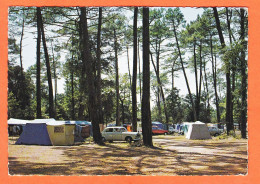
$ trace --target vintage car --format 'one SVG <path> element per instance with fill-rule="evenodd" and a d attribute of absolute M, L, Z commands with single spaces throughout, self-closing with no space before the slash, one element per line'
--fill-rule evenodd
<path fill-rule="evenodd" d="M 216 127 L 215 127 L 211 126 L 213 127 L 208 127 L 210 134 L 210 135 L 215 136 L 217 136 L 221 134 L 222 133 L 221 129 L 220 129 Z"/>
<path fill-rule="evenodd" d="M 141 133 L 137 132 L 128 132 L 126 128 L 124 127 L 116 126 L 112 126 L 114 127 L 108 127 L 103 130 L 101 134 L 102 134 L 102 138 L 103 142 L 108 141 L 112 142 L 113 141 L 126 141 L 128 142 L 137 141 L 141 139 Z"/>

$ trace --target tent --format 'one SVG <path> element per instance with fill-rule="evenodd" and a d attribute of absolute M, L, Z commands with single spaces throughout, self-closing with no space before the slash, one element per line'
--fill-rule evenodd
<path fill-rule="evenodd" d="M 28 123 L 26 123 L 25 128 L 23 132 L 17 141 L 16 144 L 41 145 L 73 145 L 74 143 L 74 134 L 75 124 L 69 124 L 65 122 L 61 121 L 59 122 L 54 119 L 36 119 Z"/>
<path fill-rule="evenodd" d="M 49 134 L 50 140 L 51 138 L 52 145 L 57 146 L 73 145 L 74 143 L 74 138 L 75 124 L 70 124 L 66 123 L 63 121 L 53 121 L 55 122 L 51 122 L 47 123 L 47 129 Z"/>
<path fill-rule="evenodd" d="M 34 145 L 52 145 L 47 128 L 47 127 L 46 123 L 36 123 L 38 124 L 32 123 L 26 123 L 25 129 L 24 130 L 19 138 L 15 144 L 19 144 Z"/>
<path fill-rule="evenodd" d="M 194 123 L 189 123 L 188 128 L 188 132 L 186 134 L 186 138 L 189 139 L 211 139 L 211 138 L 207 125 L 204 123 L 198 121 Z M 185 127 L 185 124 L 184 125 Z"/>
<path fill-rule="evenodd" d="M 182 130 L 184 135 L 187 135 L 189 128 L 192 123 L 193 122 L 184 122 L 182 125 L 181 131 Z"/>

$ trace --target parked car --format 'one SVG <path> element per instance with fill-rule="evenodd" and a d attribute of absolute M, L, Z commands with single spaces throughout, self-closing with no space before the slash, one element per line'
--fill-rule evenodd
<path fill-rule="evenodd" d="M 137 141 L 141 139 L 141 133 L 137 132 L 128 132 L 126 128 L 124 127 L 116 126 L 112 126 L 114 127 L 108 127 L 103 130 L 101 134 L 102 134 L 102 138 L 103 142 L 108 141 L 126 141 L 128 142 Z"/>
<path fill-rule="evenodd" d="M 155 134 L 165 134 L 165 135 L 169 133 L 169 131 L 168 130 L 164 130 L 156 126 L 152 126 L 152 133 Z"/>
<path fill-rule="evenodd" d="M 216 127 L 212 126 L 213 127 L 208 127 L 210 134 L 210 135 L 215 136 L 217 136 L 221 134 L 222 133 L 221 129 L 220 129 Z"/>

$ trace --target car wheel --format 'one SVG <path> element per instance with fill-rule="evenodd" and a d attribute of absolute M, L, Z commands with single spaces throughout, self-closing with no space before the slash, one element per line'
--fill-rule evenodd
<path fill-rule="evenodd" d="M 102 142 L 106 142 L 106 141 L 105 137 L 102 137 Z"/>
<path fill-rule="evenodd" d="M 167 132 L 165 132 L 164 135 L 167 135 Z"/>
<path fill-rule="evenodd" d="M 126 142 L 131 143 L 132 142 L 132 138 L 131 137 L 127 137 L 125 138 Z"/>
<path fill-rule="evenodd" d="M 219 133 L 216 133 L 215 136 L 219 136 Z"/>
<path fill-rule="evenodd" d="M 113 143 L 112 139 L 111 141 L 110 139 L 109 143 Z"/>

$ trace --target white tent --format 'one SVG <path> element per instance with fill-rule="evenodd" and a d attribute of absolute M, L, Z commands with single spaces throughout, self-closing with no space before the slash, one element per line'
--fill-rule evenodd
<path fill-rule="evenodd" d="M 194 123 L 190 123 L 189 126 L 188 131 L 186 135 L 186 138 L 189 139 L 211 139 L 211 138 L 207 125 L 204 123 L 198 121 Z"/>

